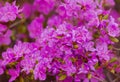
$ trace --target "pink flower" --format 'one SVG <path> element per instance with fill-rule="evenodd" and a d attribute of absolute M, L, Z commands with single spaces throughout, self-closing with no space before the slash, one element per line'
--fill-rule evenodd
<path fill-rule="evenodd" d="M 26 3 L 23 5 L 23 11 L 22 11 L 25 17 L 25 18 L 29 18 L 34 12 L 34 9 L 32 8 L 34 8 L 32 4 Z"/>
<path fill-rule="evenodd" d="M 17 65 L 16 68 L 17 69 L 10 69 L 9 68 L 8 73 L 11 77 L 9 80 L 9 82 L 13 82 L 19 75 L 20 73 L 20 69 Z"/>
<path fill-rule="evenodd" d="M 34 3 L 34 7 L 40 12 L 44 14 L 47 14 L 54 8 L 55 2 L 54 0 L 35 0 Z"/>
<path fill-rule="evenodd" d="M 46 69 L 43 65 L 39 64 L 37 64 L 34 70 L 34 78 L 37 79 L 39 78 L 39 80 L 45 80 L 46 78 Z"/>
<path fill-rule="evenodd" d="M 113 37 L 115 37 L 119 35 L 120 34 L 120 30 L 117 23 L 115 23 L 115 21 L 113 17 L 110 17 L 110 21 L 108 27 L 107 25 L 108 34 Z"/>
<path fill-rule="evenodd" d="M 11 34 L 11 30 L 8 29 L 7 31 L 7 27 L 4 25 L 0 24 L 0 45 L 4 44 L 9 45 L 11 41 L 10 37 L 12 33 Z"/>
<path fill-rule="evenodd" d="M 14 21 L 21 11 L 21 10 L 18 9 L 18 6 L 15 5 L 16 2 L 14 2 L 11 4 L 7 2 L 6 2 L 5 6 L 0 8 L 0 21 L 3 22 Z"/>
<path fill-rule="evenodd" d="M 44 19 L 43 16 L 39 16 L 41 17 L 38 17 L 32 21 L 32 22 L 28 27 L 28 29 L 30 33 L 30 37 L 32 38 L 36 38 L 40 36 L 42 32 L 43 28 L 43 23 Z"/>

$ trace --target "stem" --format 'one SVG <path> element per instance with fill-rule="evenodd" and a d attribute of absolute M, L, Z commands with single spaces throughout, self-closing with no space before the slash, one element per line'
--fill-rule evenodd
<path fill-rule="evenodd" d="M 102 79 L 95 76 L 91 76 L 94 78 L 100 81 L 101 82 L 106 82 L 108 81 L 102 80 Z"/>
<path fill-rule="evenodd" d="M 10 29 L 11 29 L 21 23 L 25 21 L 25 19 L 24 19 L 17 21 L 9 26 L 6 30 L 2 32 L 4 34 L 3 35 L 7 33 L 6 32 Z M 0 34 L 1 37 L 2 35 L 2 34 Z"/>
<path fill-rule="evenodd" d="M 113 47 L 113 49 L 120 51 L 120 48 Z"/>
<path fill-rule="evenodd" d="M 10 24 L 9 29 L 11 29 L 12 28 L 25 21 L 25 19 L 23 19 L 18 21 L 17 21 L 11 25 Z"/>
<path fill-rule="evenodd" d="M 111 82 L 117 82 L 117 81 L 119 78 L 118 77 Z"/>

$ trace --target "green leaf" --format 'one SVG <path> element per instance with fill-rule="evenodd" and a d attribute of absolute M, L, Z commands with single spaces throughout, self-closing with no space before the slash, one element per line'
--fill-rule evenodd
<path fill-rule="evenodd" d="M 110 40 L 117 43 L 118 42 L 120 41 L 118 39 L 114 37 L 110 37 Z"/>
<path fill-rule="evenodd" d="M 73 47 L 74 49 L 78 49 L 79 47 L 79 45 L 75 42 L 73 42 Z"/>
<path fill-rule="evenodd" d="M 115 74 L 115 70 L 113 68 L 110 72 L 114 74 Z"/>
<path fill-rule="evenodd" d="M 20 77 L 20 81 L 18 82 L 24 82 L 24 81 L 23 77 Z"/>
<path fill-rule="evenodd" d="M 107 20 L 109 16 L 110 15 L 106 15 L 102 18 L 106 20 Z"/>
<path fill-rule="evenodd" d="M 88 79 L 91 79 L 92 78 L 92 74 L 89 73 L 87 76 Z"/>
<path fill-rule="evenodd" d="M 13 67 L 19 62 L 12 62 L 8 64 L 7 67 Z"/>
<path fill-rule="evenodd" d="M 110 45 L 108 47 L 109 50 L 113 49 L 113 47 L 114 46 Z"/>
<path fill-rule="evenodd" d="M 110 63 L 112 63 L 116 61 L 118 59 L 116 58 L 112 58 L 110 61 Z"/>
<path fill-rule="evenodd" d="M 76 62 L 77 60 L 77 58 L 71 58 L 71 59 L 72 62 Z"/>
<path fill-rule="evenodd" d="M 97 62 L 94 66 L 96 70 L 99 66 L 99 65 Z"/>
<path fill-rule="evenodd" d="M 66 75 L 64 74 L 60 76 L 59 79 L 60 80 L 64 80 L 66 77 Z"/>
<path fill-rule="evenodd" d="M 100 32 L 98 30 L 97 33 L 96 31 L 94 35 L 93 33 L 93 36 L 95 39 L 99 37 L 100 36 Z"/>
<path fill-rule="evenodd" d="M 77 45 L 73 45 L 74 49 L 78 49 L 80 47 Z"/>

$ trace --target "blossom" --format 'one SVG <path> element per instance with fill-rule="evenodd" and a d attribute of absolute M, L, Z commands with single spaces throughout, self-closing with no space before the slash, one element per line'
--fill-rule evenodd
<path fill-rule="evenodd" d="M 107 28 L 108 32 L 109 35 L 113 37 L 115 37 L 119 35 L 120 31 L 119 27 L 118 29 L 118 24 L 113 21 L 115 21 L 113 17 L 110 17 L 110 22 Z"/>
<path fill-rule="evenodd" d="M 17 2 L 14 2 L 11 4 L 7 2 L 6 3 L 3 8 L 2 6 L 0 9 L 0 21 L 3 22 L 14 21 L 21 11 L 21 8 L 19 11 L 18 6 L 17 7 L 15 3 Z"/>
<path fill-rule="evenodd" d="M 0 38 L 1 42 L 0 40 L 0 45 L 4 44 L 9 45 L 11 41 L 10 37 L 12 33 L 11 34 L 11 30 L 8 29 L 7 31 L 7 27 L 5 25 L 1 24 L 0 25 Z"/>
<path fill-rule="evenodd" d="M 30 31 L 30 36 L 31 38 L 35 38 L 39 37 L 41 33 L 43 28 L 43 24 L 42 24 L 44 20 L 43 16 L 39 16 L 41 17 L 38 17 L 32 21 L 32 22 L 28 27 L 29 33 Z"/>
<path fill-rule="evenodd" d="M 95 51 L 94 44 L 94 42 L 86 42 L 82 45 L 85 47 L 86 51 Z"/>
<path fill-rule="evenodd" d="M 6 65 L 12 62 L 13 60 L 14 62 L 15 56 L 13 52 L 12 48 L 8 48 L 7 51 L 2 53 L 2 57 L 4 60 L 3 61 L 5 65 Z"/>
<path fill-rule="evenodd" d="M 54 0 L 35 0 L 34 3 L 34 8 L 35 6 L 37 10 L 42 13 L 47 14 L 53 9 L 55 4 Z"/>
<path fill-rule="evenodd" d="M 27 43 L 23 43 L 19 41 L 18 42 L 15 46 L 14 44 L 13 52 L 15 56 L 16 59 L 20 59 L 19 58 L 24 56 L 24 54 L 30 53 L 29 44 Z"/>
<path fill-rule="evenodd" d="M 25 71 L 27 75 L 28 74 L 32 71 L 33 71 L 33 69 L 36 64 L 36 62 L 42 57 L 39 57 L 40 53 L 40 51 L 38 50 L 33 50 L 33 52 L 30 52 L 29 55 L 25 55 L 24 60 L 21 61 L 20 64 L 22 68 L 22 71 Z"/>
<path fill-rule="evenodd" d="M 34 78 L 37 79 L 39 78 L 41 80 L 45 80 L 46 78 L 46 69 L 43 65 L 39 64 L 37 64 L 34 70 Z"/>
<path fill-rule="evenodd" d="M 11 77 L 9 80 L 9 82 L 13 82 L 19 75 L 20 71 L 20 69 L 17 65 L 16 68 L 17 69 L 9 69 L 8 72 Z"/>
<path fill-rule="evenodd" d="M 69 59 L 69 57 L 65 57 L 64 62 L 65 60 L 65 64 L 64 64 L 61 66 L 62 70 L 66 71 L 67 75 L 70 76 L 72 74 L 76 73 L 76 69 L 74 65 L 72 65 L 72 63 Z"/>
<path fill-rule="evenodd" d="M 77 41 L 79 43 L 83 41 L 87 41 L 92 39 L 92 34 L 84 27 L 79 27 L 74 31 L 73 32 L 73 41 Z"/>
<path fill-rule="evenodd" d="M 26 2 L 23 6 L 23 11 L 22 11 L 25 17 L 26 18 L 30 17 L 34 12 L 33 6 L 31 4 L 27 3 Z"/>
<path fill-rule="evenodd" d="M 22 72 L 27 76 L 31 75 L 35 80 L 46 80 L 49 76 L 53 76 L 58 79 L 56 81 L 60 80 L 64 80 L 66 82 L 73 79 L 75 82 L 79 82 L 81 81 L 86 82 L 90 81 L 97 82 L 98 80 L 91 76 L 95 76 L 99 78 L 104 77 L 103 72 L 104 67 L 108 68 L 112 68 L 110 62 L 113 56 L 114 52 L 112 48 L 115 43 L 112 39 L 118 40 L 115 38 L 118 37 L 120 33 L 119 25 L 117 24 L 115 19 L 110 15 L 110 10 L 106 11 L 103 7 L 103 3 L 99 2 L 96 0 L 34 0 L 33 3 L 28 5 L 24 4 L 23 14 L 24 14 L 26 19 L 30 19 L 30 21 L 21 25 L 21 28 L 26 25 L 25 33 L 21 35 L 26 35 L 26 38 L 18 37 L 15 38 L 15 43 L 10 43 L 10 37 L 12 32 L 14 32 L 17 34 L 14 36 L 19 36 L 16 29 L 10 28 L 9 21 L 14 21 L 21 11 L 15 4 L 15 2 L 11 4 L 7 2 L 4 7 L 0 6 L 0 17 L 1 15 L 0 23 L 1 21 L 0 28 L 0 45 L 7 44 L 11 44 L 7 46 L 6 51 L 2 51 L 2 57 L 0 60 L 0 74 L 4 74 L 4 71 L 8 70 L 8 73 L 11 77 L 9 82 L 11 82 L 17 79 L 17 77 L 22 76 Z M 21 39 L 23 41 L 17 41 Z"/>
<path fill-rule="evenodd" d="M 97 41 L 99 41 L 96 46 L 97 55 L 101 56 L 99 57 L 108 61 L 110 58 L 109 53 L 110 55 L 110 51 L 108 50 L 108 46 L 106 42 L 99 40 Z"/>

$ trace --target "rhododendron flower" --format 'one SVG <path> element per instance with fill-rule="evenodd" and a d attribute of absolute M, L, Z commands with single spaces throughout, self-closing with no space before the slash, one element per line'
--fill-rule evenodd
<path fill-rule="evenodd" d="M 25 4 L 19 4 L 24 7 L 22 12 L 17 5 L 16 7 L 15 1 L 11 4 L 6 1 L 5 5 L 0 7 L 0 53 L 3 55 L 0 58 L 0 75 L 4 73 L 5 74 L 10 76 L 9 82 L 17 81 L 15 80 L 19 79 L 21 81 L 26 81 L 26 79 L 32 81 L 48 81 L 50 78 L 50 82 L 59 82 L 57 81 L 64 82 L 98 82 L 106 79 L 105 74 L 106 69 L 111 74 L 115 74 L 119 73 L 119 62 L 115 56 L 116 52 L 115 50 L 119 50 L 114 47 L 115 43 L 120 41 L 116 38 L 120 35 L 120 30 L 119 25 L 116 20 L 111 14 L 111 10 L 106 10 L 105 6 L 106 2 L 103 3 L 104 0 L 30 0 L 29 4 L 27 0 Z M 16 19 L 20 13 L 25 16 L 23 21 Z M 16 28 L 12 27 L 16 26 Z"/>
<path fill-rule="evenodd" d="M 54 9 L 55 1 L 53 0 L 35 0 L 34 4 L 34 8 L 35 6 L 37 10 L 42 13 L 47 14 L 53 9 Z"/>
<path fill-rule="evenodd" d="M 16 2 L 14 2 L 11 4 L 7 2 L 6 3 L 4 6 L 5 7 L 0 7 L 0 21 L 3 22 L 14 21 L 21 11 L 21 8 L 19 11 L 18 6 L 15 5 Z"/>
<path fill-rule="evenodd" d="M 45 80 L 46 78 L 46 69 L 43 65 L 39 64 L 37 64 L 34 70 L 34 75 L 35 79 L 39 79 L 38 78 L 41 80 Z"/>
<path fill-rule="evenodd" d="M 27 3 L 26 2 L 23 6 L 23 11 L 22 11 L 25 17 L 25 18 L 29 18 L 31 15 L 32 17 L 32 15 L 34 12 L 33 6 L 31 4 Z"/>
<path fill-rule="evenodd" d="M 17 69 L 9 69 L 8 72 L 11 77 L 9 80 L 9 82 L 13 82 L 19 75 L 20 71 L 20 68 L 18 67 L 15 68 Z"/>
<path fill-rule="evenodd" d="M 41 33 L 43 28 L 43 24 L 42 24 L 44 20 L 43 16 L 41 16 L 37 18 L 32 21 L 32 22 L 28 27 L 29 33 L 30 31 L 30 36 L 31 38 L 35 38 L 39 37 Z"/>
<path fill-rule="evenodd" d="M 1 42 L 0 40 L 0 45 L 4 44 L 9 45 L 11 41 L 10 37 L 12 33 L 11 34 L 11 30 L 7 29 L 7 27 L 5 25 L 1 24 L 0 25 L 0 38 Z"/>
<path fill-rule="evenodd" d="M 108 30 L 108 34 L 113 37 L 115 37 L 119 35 L 120 33 L 120 29 L 118 28 L 118 24 L 113 21 L 115 21 L 113 17 L 111 17 L 110 20 L 110 22 L 107 28 Z"/>

